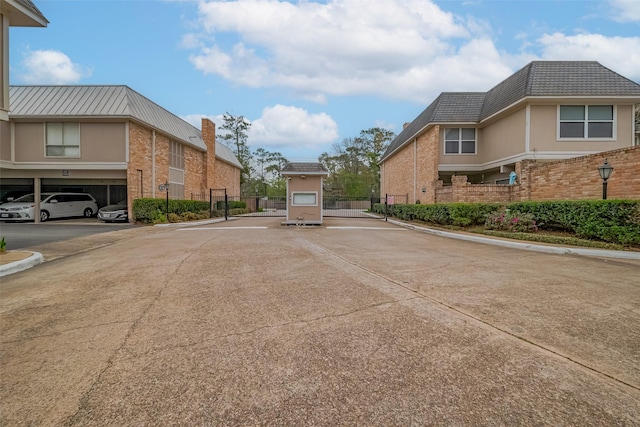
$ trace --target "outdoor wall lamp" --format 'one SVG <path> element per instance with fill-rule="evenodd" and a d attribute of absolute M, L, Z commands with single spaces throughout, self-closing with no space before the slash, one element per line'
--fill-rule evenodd
<path fill-rule="evenodd" d="M 603 181 L 603 200 L 607 200 L 607 181 L 610 177 L 614 168 L 608 164 L 608 159 L 605 159 L 605 160 L 604 164 L 598 167 L 599 173 Z"/>
<path fill-rule="evenodd" d="M 305 178 L 306 180 L 306 175 L 302 174 L 304 175 L 300 175 L 300 178 L 304 180 Z"/>

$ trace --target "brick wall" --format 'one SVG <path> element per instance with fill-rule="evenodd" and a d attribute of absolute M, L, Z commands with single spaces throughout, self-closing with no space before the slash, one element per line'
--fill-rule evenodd
<path fill-rule="evenodd" d="M 152 145 L 151 147 L 152 133 L 150 130 L 130 121 L 129 126 L 129 160 L 127 170 L 127 190 L 129 206 L 132 206 L 133 200 L 137 198 L 147 197 L 151 197 L 154 184 L 152 181 Z"/>
<path fill-rule="evenodd" d="M 413 142 L 408 144 L 393 156 L 383 163 L 382 175 L 381 198 L 386 194 L 400 195 L 408 193 L 408 203 L 415 203 L 416 199 L 423 203 L 435 203 L 435 190 L 437 183 L 438 142 L 439 126 L 435 126 L 420 136 Z M 424 187 L 425 193 L 421 192 Z"/>
<path fill-rule="evenodd" d="M 597 169 L 607 159 L 609 164 L 615 168 L 608 182 L 608 199 L 640 199 L 640 145 L 576 158 L 547 163 L 539 163 L 535 161 L 523 161 L 521 167 L 521 184 L 523 193 L 522 200 L 565 200 L 602 199 L 602 180 Z"/>
<path fill-rule="evenodd" d="M 215 149 L 216 139 L 216 130 L 215 123 L 205 117 L 201 119 L 202 138 L 207 147 L 207 152 L 204 159 L 206 166 L 204 172 L 204 185 L 205 189 L 214 188 L 219 188 L 216 183 L 215 177 L 216 161 L 216 153 Z"/>
<path fill-rule="evenodd" d="M 216 158 L 215 167 L 215 172 L 214 179 L 216 187 L 214 188 L 227 188 L 227 194 L 231 196 L 240 196 L 240 169 Z"/>
<path fill-rule="evenodd" d="M 607 160 L 614 170 L 609 180 L 607 193 L 608 199 L 640 199 L 640 146 L 637 146 L 548 163 L 539 163 L 531 159 L 515 164 L 519 183 L 515 185 L 469 184 L 466 176 L 453 176 L 451 187 L 442 187 L 441 180 L 435 190 L 435 203 L 470 202 L 497 202 L 561 200 L 602 200 L 602 180 L 597 169 Z"/>
<path fill-rule="evenodd" d="M 467 176 L 461 175 L 458 176 L 452 176 L 452 185 L 449 187 L 442 187 L 442 181 L 439 181 L 439 185 L 435 190 L 435 198 L 437 203 L 450 203 L 454 202 L 471 203 L 493 203 L 491 202 L 505 203 L 520 200 L 520 185 L 482 184 L 472 184 L 467 182 Z"/>

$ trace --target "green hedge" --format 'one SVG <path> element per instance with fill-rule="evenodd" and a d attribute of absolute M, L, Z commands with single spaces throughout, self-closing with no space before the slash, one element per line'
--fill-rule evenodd
<path fill-rule="evenodd" d="M 640 245 L 640 200 L 599 200 L 592 201 L 523 202 L 511 203 L 506 205 L 477 203 L 473 204 L 457 203 L 451 204 L 415 205 L 397 204 L 388 206 L 387 215 L 408 221 L 417 220 L 436 225 L 459 226 L 470 226 L 483 225 L 488 215 L 499 210 L 508 209 L 511 215 L 519 213 L 532 215 L 539 230 L 561 230 L 575 233 L 577 237 L 602 240 L 606 242 Z M 373 211 L 384 215 L 384 204 L 375 204 Z"/>
<path fill-rule="evenodd" d="M 140 198 L 134 200 L 133 209 L 134 220 L 149 223 L 166 222 L 167 218 L 166 211 L 167 207 L 167 203 L 166 199 L 150 198 Z M 209 201 L 181 200 L 169 200 L 169 214 L 175 214 L 180 216 L 188 212 L 195 213 L 209 210 Z"/>

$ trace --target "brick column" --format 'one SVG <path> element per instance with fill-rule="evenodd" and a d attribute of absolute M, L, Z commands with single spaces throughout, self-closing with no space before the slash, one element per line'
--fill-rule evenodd
<path fill-rule="evenodd" d="M 206 190 L 212 188 L 216 188 L 215 181 L 215 138 L 216 138 L 215 133 L 216 132 L 215 125 L 212 121 L 206 118 L 202 118 L 202 138 L 207 148 L 207 152 L 204 157 L 205 161 L 204 169 L 205 173 L 205 182 Z"/>

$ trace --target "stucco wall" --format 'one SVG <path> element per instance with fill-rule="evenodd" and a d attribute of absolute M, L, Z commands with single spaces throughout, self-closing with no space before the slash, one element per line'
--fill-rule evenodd
<path fill-rule="evenodd" d="M 11 161 L 11 140 L 10 123 L 5 121 L 0 121 L 0 160 Z"/>
<path fill-rule="evenodd" d="M 307 176 L 304 180 L 298 176 L 292 176 L 290 180 L 288 180 L 288 195 L 291 195 L 295 192 L 312 192 L 318 194 L 316 199 L 317 203 L 316 206 L 293 206 L 291 198 L 288 198 L 288 221 L 295 221 L 299 218 L 303 218 L 305 222 L 314 221 L 320 221 L 322 217 L 322 177 L 318 176 Z"/>
<path fill-rule="evenodd" d="M 530 150 L 538 152 L 589 152 L 608 151 L 631 146 L 633 139 L 633 105 L 617 105 L 616 110 L 616 140 L 580 140 L 576 141 L 558 140 L 558 105 L 531 105 L 530 121 Z"/>
<path fill-rule="evenodd" d="M 73 163 L 83 163 L 126 162 L 126 123 L 80 123 L 80 157 L 45 157 L 46 126 L 44 122 L 27 123 L 23 122 L 14 122 L 15 146 L 15 162 L 49 162 L 53 163 L 61 161 Z"/>

